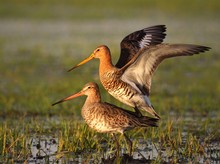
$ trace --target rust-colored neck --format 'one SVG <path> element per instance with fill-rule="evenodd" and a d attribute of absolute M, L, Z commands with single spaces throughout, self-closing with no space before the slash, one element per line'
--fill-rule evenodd
<path fill-rule="evenodd" d="M 115 68 L 114 67 L 112 63 L 111 56 L 110 52 L 104 52 L 107 54 L 101 56 L 103 57 L 100 58 L 99 73 L 100 77 L 107 72 L 111 71 Z"/>

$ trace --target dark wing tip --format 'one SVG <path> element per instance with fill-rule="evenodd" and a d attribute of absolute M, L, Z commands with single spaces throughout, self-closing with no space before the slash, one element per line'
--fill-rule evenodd
<path fill-rule="evenodd" d="M 166 26 L 164 25 L 156 25 L 154 26 L 148 27 L 134 32 L 126 36 L 121 42 L 121 52 L 120 57 L 116 65 L 116 67 L 120 68 L 124 66 L 126 64 L 134 57 L 137 52 L 144 48 L 147 48 L 152 45 L 156 45 L 162 43 L 164 38 L 166 37 Z"/>
<path fill-rule="evenodd" d="M 212 47 L 202 46 L 201 45 L 201 50 L 202 52 L 209 51 L 211 48 Z"/>
<path fill-rule="evenodd" d="M 162 48 L 161 50 L 161 51 L 163 50 L 164 51 L 159 53 L 164 56 L 163 58 L 173 57 L 178 56 L 190 56 L 196 54 L 202 53 L 210 50 L 212 48 L 205 46 L 200 45 L 186 44 L 162 44 L 162 47 L 164 47 L 165 49 Z"/>
<path fill-rule="evenodd" d="M 165 33 L 167 28 L 166 27 L 165 25 L 155 25 L 157 26 L 152 26 L 148 28 L 143 29 L 144 33 L 145 31 L 145 36 L 149 34 L 151 35 L 150 40 L 149 38 L 148 44 L 143 42 L 146 42 L 144 41 L 146 40 L 141 40 L 139 43 L 145 46 L 139 48 L 142 48 L 147 47 L 151 45 L 154 45 L 162 43 L 164 38 L 166 37 L 166 33 Z M 142 43 L 140 42 L 142 41 Z"/>
<path fill-rule="evenodd" d="M 189 50 L 191 53 L 192 54 L 197 54 L 205 52 L 210 50 L 211 48 L 212 47 L 203 46 L 196 45 L 192 46 L 193 47 Z"/>
<path fill-rule="evenodd" d="M 126 36 L 121 42 L 121 48 L 125 48 L 129 47 L 128 44 L 130 44 L 134 47 L 132 48 L 139 48 L 137 49 L 144 48 L 139 45 L 142 44 L 146 46 L 149 46 L 153 44 L 157 44 L 162 43 L 164 38 L 165 38 L 166 34 L 166 26 L 164 25 L 154 25 L 156 26 L 151 26 L 134 32 Z M 137 43 L 139 44 L 135 44 L 135 42 Z"/>

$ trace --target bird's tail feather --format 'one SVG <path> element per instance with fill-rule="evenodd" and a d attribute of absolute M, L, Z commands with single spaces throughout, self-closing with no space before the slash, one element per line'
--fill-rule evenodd
<path fill-rule="evenodd" d="M 159 119 L 157 118 L 152 118 L 147 116 L 143 116 L 139 118 L 139 120 L 141 124 L 141 126 L 145 127 L 149 126 L 154 127 L 158 127 L 158 123 Z"/>

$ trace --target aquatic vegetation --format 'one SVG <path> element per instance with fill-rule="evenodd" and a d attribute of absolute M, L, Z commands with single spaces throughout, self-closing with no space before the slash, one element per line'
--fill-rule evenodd
<path fill-rule="evenodd" d="M 128 0 L 122 11 L 120 4 L 116 6 L 112 1 L 106 2 L 108 7 L 100 13 L 96 12 L 97 4 L 90 4 L 83 10 L 76 9 L 85 5 L 86 1 L 69 1 L 60 6 L 61 1 L 55 1 L 53 7 L 50 1 L 41 1 L 37 2 L 24 0 L 18 2 L 5 2 L 0 7 L 0 122 L 0 163 L 21 163 L 38 161 L 46 163 L 60 161 L 64 163 L 71 162 L 91 162 L 97 163 L 101 161 L 111 162 L 118 161 L 149 162 L 153 163 L 166 162 L 218 163 L 220 159 L 220 131 L 218 125 L 220 114 L 219 106 L 220 88 L 219 74 L 220 66 L 219 32 L 220 24 L 217 20 L 219 13 L 219 1 L 212 0 L 199 3 L 190 1 L 190 7 L 184 0 L 168 4 L 163 0 L 156 3 L 143 1 L 134 4 Z M 84 102 L 83 98 L 51 108 L 51 104 L 60 97 L 73 93 L 81 89 L 84 84 L 90 81 L 99 82 L 97 68 L 98 64 L 92 63 L 83 68 L 71 73 L 66 72 L 73 64 L 78 62 L 100 44 L 108 44 L 114 54 L 118 54 L 119 49 L 118 44 L 123 36 L 128 33 L 145 27 L 162 23 L 166 24 L 169 32 L 167 38 L 170 43 L 189 43 L 210 46 L 212 50 L 204 54 L 191 57 L 171 59 L 161 64 L 154 77 L 150 99 L 155 109 L 162 117 L 158 128 L 136 129 L 127 133 L 133 142 L 133 158 L 127 157 L 128 149 L 123 137 L 119 136 L 122 149 L 120 158 L 114 156 L 116 149 L 110 135 L 97 133 L 86 126 L 80 115 L 80 110 Z M 132 109 L 115 100 L 100 87 L 103 100 L 130 110 Z M 114 55 L 113 62 L 118 58 Z M 161 6 L 160 11 L 156 6 Z M 181 6 L 182 11 L 176 6 Z M 76 6 L 70 6 L 76 2 Z M 200 13 L 203 8 L 204 13 Z"/>
<path fill-rule="evenodd" d="M 44 118 L 44 122 L 42 119 L 42 115 L 41 117 L 30 120 L 19 121 L 23 127 L 14 128 L 16 124 L 5 123 L 0 130 L 0 141 L 1 153 L 0 160 L 3 161 L 13 162 L 48 161 L 75 161 L 79 160 L 84 161 L 89 160 L 87 161 L 113 160 L 116 149 L 115 144 L 111 136 L 104 134 L 100 134 L 88 128 L 86 124 L 81 121 L 72 121 L 70 117 L 50 118 Z M 153 162 L 163 161 L 170 162 L 191 161 L 198 162 L 199 160 L 218 161 L 219 159 L 219 140 L 220 133 L 219 132 L 207 134 L 210 129 L 205 129 L 203 124 L 198 127 L 199 131 L 194 131 L 195 135 L 187 130 L 191 128 L 184 124 L 184 120 L 182 119 L 176 122 L 170 121 L 162 123 L 159 128 L 154 128 L 131 130 L 133 131 L 127 133 L 132 139 L 134 145 L 133 158 L 129 160 L 149 160 Z M 122 145 L 121 154 L 128 154 L 128 149 L 122 137 L 119 137 L 119 140 Z M 125 155 L 116 160 L 125 160 L 126 156 Z M 213 122 L 208 122 L 214 127 Z M 192 124 L 198 121 L 191 121 Z M 29 126 L 27 126 L 27 122 L 29 122 Z"/>

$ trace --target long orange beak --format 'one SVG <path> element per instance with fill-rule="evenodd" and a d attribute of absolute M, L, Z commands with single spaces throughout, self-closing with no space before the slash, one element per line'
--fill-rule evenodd
<path fill-rule="evenodd" d="M 53 106 L 57 104 L 61 103 L 65 101 L 71 100 L 72 99 L 83 95 L 83 93 L 81 91 L 77 93 L 65 98 L 54 103 L 51 105 Z"/>
<path fill-rule="evenodd" d="M 81 65 L 85 64 L 86 63 L 94 58 L 94 53 L 91 54 L 91 55 L 78 64 L 67 71 L 69 72 L 74 69 L 80 66 Z"/>

